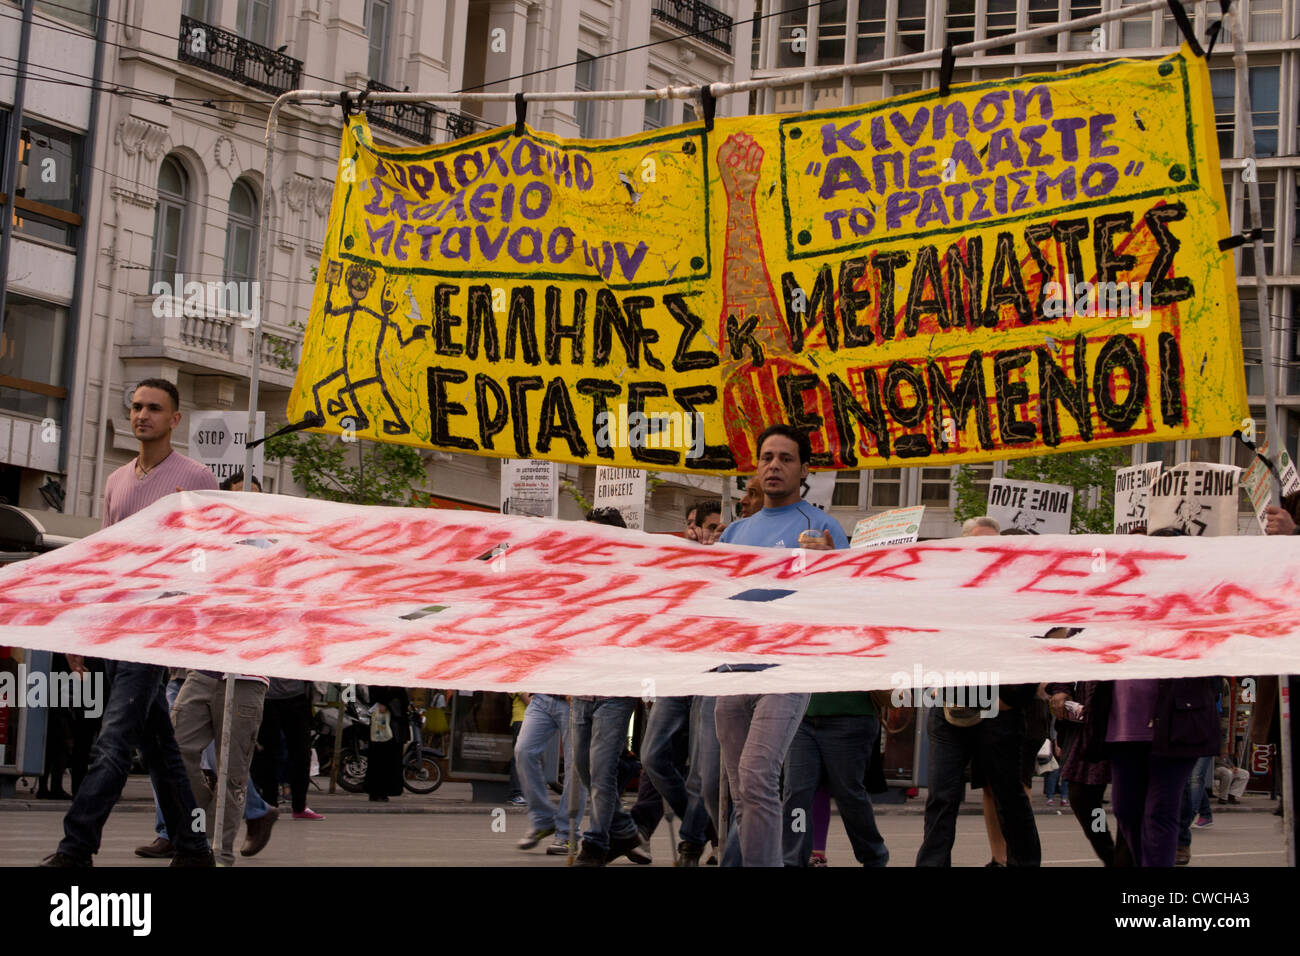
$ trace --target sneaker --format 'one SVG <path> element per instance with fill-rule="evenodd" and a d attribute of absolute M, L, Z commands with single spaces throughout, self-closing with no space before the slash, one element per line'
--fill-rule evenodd
<path fill-rule="evenodd" d="M 82 868 L 94 866 L 91 860 L 78 860 L 60 852 L 56 852 L 45 858 L 40 865 L 42 867 L 65 868 Z"/>
<path fill-rule="evenodd" d="M 177 852 L 170 865 L 174 867 L 213 867 L 217 865 L 214 855 L 210 849 L 203 854 L 185 854 Z"/>
<path fill-rule="evenodd" d="M 272 829 L 279 816 L 279 811 L 275 808 L 268 808 L 268 812 L 260 818 L 246 821 L 246 833 L 245 840 L 239 852 L 242 856 L 251 857 L 260 852 L 269 842 Z"/>
<path fill-rule="evenodd" d="M 644 865 L 652 862 L 649 844 L 638 831 L 635 835 L 620 839 L 612 839 L 606 863 L 612 862 L 625 855 L 634 863 Z"/>
<path fill-rule="evenodd" d="M 1061 799 L 1061 807 L 1068 807 L 1070 806 L 1068 798 L 1063 796 Z"/>
<path fill-rule="evenodd" d="M 820 868 L 824 868 L 830 866 L 824 852 L 813 851 L 809 861 L 809 867 Z"/>
<path fill-rule="evenodd" d="M 308 820 L 317 821 L 325 819 L 323 815 L 315 812 L 309 808 L 305 808 L 300 812 L 294 812 L 291 819 L 300 820 Z"/>
<path fill-rule="evenodd" d="M 704 849 L 704 845 L 683 841 L 678 844 L 674 866 L 681 867 L 700 867 L 700 860 Z"/>
<path fill-rule="evenodd" d="M 545 851 L 547 856 L 569 856 L 569 842 L 566 840 L 561 840 L 557 839 L 550 844 Z"/>
<path fill-rule="evenodd" d="M 1191 825 L 1195 829 L 1204 829 L 1212 827 L 1214 822 L 1212 818 L 1202 815 L 1197 817 L 1196 821 Z"/>
<path fill-rule="evenodd" d="M 1054 807 L 1056 802 L 1054 797 L 1049 797 L 1046 802 L 1047 807 Z"/>
<path fill-rule="evenodd" d="M 150 859 L 172 858 L 175 854 L 175 850 L 170 841 L 160 836 L 149 845 L 136 848 L 134 852 L 139 857 Z"/>
<path fill-rule="evenodd" d="M 546 827 L 535 829 L 530 831 L 528 835 L 518 842 L 517 845 L 520 850 L 530 850 L 537 846 L 545 837 L 550 836 L 555 833 L 555 827 Z"/>
<path fill-rule="evenodd" d="M 509 798 L 508 803 L 514 806 L 526 806 L 528 801 L 521 795 L 516 795 Z"/>
<path fill-rule="evenodd" d="M 1180 866 L 1189 865 L 1191 857 L 1190 846 L 1178 846 L 1176 853 L 1175 865 Z"/>
<path fill-rule="evenodd" d="M 606 865 L 606 852 L 588 841 L 583 840 L 578 854 L 572 865 L 576 867 L 602 867 Z"/>

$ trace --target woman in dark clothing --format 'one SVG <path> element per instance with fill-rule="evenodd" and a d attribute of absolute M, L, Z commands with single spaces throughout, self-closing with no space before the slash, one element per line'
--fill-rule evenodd
<path fill-rule="evenodd" d="M 1064 706 L 1067 701 L 1075 701 L 1082 705 L 1085 716 L 1092 708 L 1098 681 L 1072 683 L 1048 683 L 1045 689 L 1053 714 L 1057 717 L 1060 737 L 1064 740 L 1060 778 L 1068 784 L 1068 795 L 1073 812 L 1097 856 L 1105 866 L 1131 866 L 1132 862 L 1121 832 L 1113 839 L 1108 826 L 1097 827 L 1097 820 L 1105 820 L 1104 815 L 1098 818 L 1096 811 L 1102 808 L 1104 793 L 1111 780 L 1111 768 L 1109 759 L 1089 760 L 1084 758 L 1083 731 L 1084 725 L 1070 720 Z"/>
<path fill-rule="evenodd" d="M 387 801 L 390 796 L 400 796 L 403 788 L 402 753 L 409 736 L 407 717 L 409 699 L 405 688 L 371 685 L 369 691 L 368 698 L 372 704 L 381 706 L 387 710 L 393 736 L 387 741 L 370 740 L 367 756 L 367 766 L 364 787 L 371 801 Z M 373 729 L 376 714 L 372 712 L 371 720 Z"/>
<path fill-rule="evenodd" d="M 1098 682 L 1085 704 L 1082 733 L 1073 750 L 1085 761 L 1111 760 L 1112 803 L 1119 830 L 1129 848 L 1135 866 L 1174 866 L 1183 791 L 1197 757 L 1218 754 L 1220 727 L 1215 705 L 1216 677 L 1194 678 Z"/>

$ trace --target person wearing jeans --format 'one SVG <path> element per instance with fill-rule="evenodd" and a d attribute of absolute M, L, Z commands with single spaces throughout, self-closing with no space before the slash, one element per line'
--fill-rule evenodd
<path fill-rule="evenodd" d="M 1181 805 L 1177 846 L 1181 851 L 1190 848 L 1192 841 L 1191 827 L 1201 816 L 1213 823 L 1206 786 L 1213 783 L 1214 756 L 1204 756 L 1196 760 L 1187 782 Z M 1190 853 L 1183 853 L 1179 855 L 1190 859 Z"/>
<path fill-rule="evenodd" d="M 548 855 L 567 855 L 570 837 L 570 787 L 579 787 L 578 812 L 575 827 L 581 823 L 589 795 L 579 773 L 575 772 L 575 761 L 569 733 L 569 705 L 564 697 L 534 693 L 528 702 L 515 748 L 515 761 L 521 788 L 527 804 L 531 831 L 518 845 L 522 849 L 531 849 L 546 837 L 554 834 L 554 839 L 547 851 Z M 557 807 L 552 804 L 545 777 L 544 756 L 552 741 L 558 734 L 563 748 L 566 771 L 564 791 Z"/>
<path fill-rule="evenodd" d="M 693 700 L 691 712 L 689 771 L 686 780 L 688 803 L 694 801 L 705 810 L 713 834 L 721 834 L 723 828 L 719 821 L 720 753 L 715 720 L 716 697 L 696 696 Z M 678 866 L 696 866 L 703 851 L 702 845 L 697 852 L 691 847 L 679 849 Z"/>
<path fill-rule="evenodd" d="M 695 697 L 664 697 L 656 699 L 651 709 L 641 747 L 642 769 L 652 784 L 680 821 L 678 852 L 692 854 L 697 860 L 709 838 L 709 815 L 697 785 L 696 794 L 691 794 L 686 776 L 680 771 L 674 758 L 672 742 L 675 735 L 684 727 L 695 730 L 699 722 L 691 718 L 700 709 Z M 713 781 L 714 803 L 717 798 L 716 774 Z M 689 747 L 696 748 L 693 739 Z"/>
<path fill-rule="evenodd" d="M 111 660 L 104 662 L 108 697 L 99 736 L 93 748 L 91 766 L 64 820 L 65 836 L 47 865 L 65 866 L 88 865 L 99 849 L 104 826 L 127 781 L 135 748 L 141 750 L 169 832 L 176 835 L 174 865 L 211 864 L 211 852 L 202 829 L 194 827 L 196 802 L 172 731 L 164 691 L 165 667 Z"/>
<path fill-rule="evenodd" d="M 628 727 L 637 702 L 635 698 L 600 697 L 574 699 L 574 762 L 582 782 L 590 789 L 591 813 L 589 827 L 582 837 L 582 850 L 575 863 L 582 866 L 600 866 L 626 853 L 636 863 L 650 863 L 650 858 L 631 815 L 622 808 L 618 776 L 619 760 L 627 746 Z"/>
<path fill-rule="evenodd" d="M 253 801 L 257 790 L 269 802 L 278 807 L 280 797 L 279 774 L 280 739 L 283 734 L 287 756 L 286 774 L 290 788 L 293 819 L 319 820 L 323 817 L 306 807 L 310 771 L 311 709 L 309 686 L 307 682 L 299 680 L 271 678 L 264 703 L 262 720 L 258 733 L 259 750 L 254 755 L 250 774 L 255 785 L 249 792 L 249 802 Z"/>
<path fill-rule="evenodd" d="M 965 768 L 973 759 L 979 761 L 987 787 L 992 789 L 997 815 L 1007 847 L 1007 866 L 1038 866 L 1041 862 L 1041 847 L 1030 801 L 1021 780 L 1021 746 L 1025 731 L 1025 712 L 1018 699 L 1011 704 L 999 699 L 1000 712 L 963 727 L 950 721 L 943 707 L 929 707 L 929 790 L 925 807 L 924 837 L 915 862 L 915 866 L 951 867 L 951 851 L 955 838 L 957 817 L 965 792 Z M 1000 688 L 1006 695 L 1012 688 Z"/>
<path fill-rule="evenodd" d="M 872 803 L 865 786 L 866 771 L 880 726 L 869 692 L 814 693 L 787 753 L 785 765 L 784 839 L 784 865 L 805 868 L 812 858 L 814 830 L 813 798 L 823 777 L 838 808 L 857 860 L 864 866 L 884 867 L 890 856 L 875 821 Z"/>

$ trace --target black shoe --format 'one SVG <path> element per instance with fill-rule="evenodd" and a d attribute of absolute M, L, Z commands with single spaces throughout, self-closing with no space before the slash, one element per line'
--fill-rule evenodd
<path fill-rule="evenodd" d="M 215 867 L 216 863 L 214 855 L 210 849 L 203 854 L 189 854 L 177 852 L 170 865 L 174 867 Z"/>
<path fill-rule="evenodd" d="M 60 852 L 56 852 L 43 860 L 39 866 L 43 867 L 66 868 L 84 868 L 93 866 L 92 860 L 79 860 L 69 856 Z"/>
<path fill-rule="evenodd" d="M 700 860 L 704 849 L 704 845 L 683 841 L 678 844 L 677 853 L 674 865 L 678 867 L 700 867 Z"/>
<path fill-rule="evenodd" d="M 169 840 L 160 836 L 149 845 L 136 848 L 135 855 L 143 858 L 154 859 L 172 858 L 175 854 L 175 849 Z"/>
<path fill-rule="evenodd" d="M 246 822 L 246 837 L 240 851 L 242 856 L 251 857 L 260 852 L 269 842 L 271 831 L 280 814 L 277 808 L 268 808 L 268 812 L 261 817 Z"/>
<path fill-rule="evenodd" d="M 555 828 L 552 826 L 531 830 L 528 835 L 517 843 L 519 850 L 529 850 L 535 847 L 545 838 L 555 833 Z"/>
<path fill-rule="evenodd" d="M 602 867 L 606 865 L 606 852 L 594 844 L 584 840 L 581 844 L 580 851 L 572 865 L 576 867 Z"/>
<path fill-rule="evenodd" d="M 997 862 L 996 860 L 991 860 L 984 866 L 987 868 L 1005 868 L 1006 864 Z"/>
<path fill-rule="evenodd" d="M 649 845 L 638 830 L 636 835 L 620 839 L 611 839 L 609 854 L 606 859 L 607 863 L 612 862 L 625 855 L 634 863 L 643 865 L 652 863 Z"/>
<path fill-rule="evenodd" d="M 369 796 L 369 802 L 389 802 L 389 797 L 385 795 L 375 795 L 373 794 Z"/>

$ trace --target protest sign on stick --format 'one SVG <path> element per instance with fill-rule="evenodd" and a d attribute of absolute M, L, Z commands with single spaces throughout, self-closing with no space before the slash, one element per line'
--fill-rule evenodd
<path fill-rule="evenodd" d="M 634 530 L 642 530 L 644 526 L 647 476 L 645 471 L 638 469 L 626 469 L 598 466 L 596 470 L 593 506 L 597 508 L 613 507 L 620 512 L 627 527 Z"/>
<path fill-rule="evenodd" d="M 1212 536 L 1235 535 L 1237 527 L 1238 483 L 1241 469 L 1236 466 L 1204 462 L 1185 462 L 1163 471 L 1149 488 L 1148 497 L 1149 516 L 1148 533 L 1172 527 L 1192 536 Z"/>
<path fill-rule="evenodd" d="M 1115 478 L 1113 534 L 1128 534 L 1146 530 L 1148 517 L 1148 492 L 1151 485 L 1159 475 L 1162 467 L 1162 462 L 1150 462 L 1139 465 L 1117 469 Z"/>
<path fill-rule="evenodd" d="M 988 503 L 986 513 L 997 521 L 1003 530 L 1015 528 L 1033 534 L 1068 534 L 1070 530 L 1074 490 L 1068 486 L 994 477 L 990 482 Z"/>
<path fill-rule="evenodd" d="M 855 527 L 850 543 L 851 548 L 881 547 L 915 543 L 918 538 L 925 507 L 924 505 L 886 511 L 860 520 Z"/>

